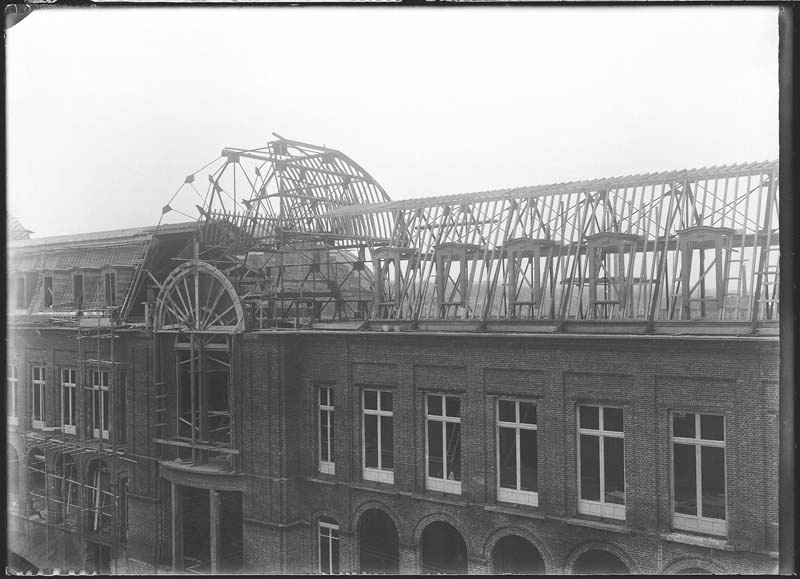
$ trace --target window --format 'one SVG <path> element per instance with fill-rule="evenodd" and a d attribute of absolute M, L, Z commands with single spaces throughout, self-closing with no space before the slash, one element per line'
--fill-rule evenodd
<path fill-rule="evenodd" d="M 673 412 L 671 426 L 673 477 L 673 508 L 672 523 L 675 528 L 704 533 L 723 535 L 727 534 L 726 511 L 725 417 L 721 415 L 680 412 Z"/>
<path fill-rule="evenodd" d="M 65 433 L 72 434 L 76 434 L 76 393 L 77 389 L 76 378 L 76 370 L 72 369 L 62 369 L 62 376 L 61 403 L 61 415 L 63 428 Z"/>
<path fill-rule="evenodd" d="M 83 275 L 75 275 L 73 279 L 74 281 L 74 300 L 76 309 L 82 309 L 83 303 Z"/>
<path fill-rule="evenodd" d="M 45 368 L 40 366 L 34 366 L 32 369 L 32 427 L 40 429 L 45 427 L 45 395 L 46 391 Z"/>
<path fill-rule="evenodd" d="M 319 472 L 329 474 L 335 474 L 334 453 L 334 392 L 332 387 L 319 387 Z"/>
<path fill-rule="evenodd" d="M 113 519 L 114 497 L 111 491 L 111 474 L 104 460 L 95 460 L 90 466 L 89 470 L 88 501 L 89 505 L 88 512 L 88 527 L 90 532 L 96 532 L 106 528 L 110 528 Z"/>
<path fill-rule="evenodd" d="M 107 307 L 115 305 L 116 297 L 116 292 L 115 275 L 112 271 L 112 273 L 105 273 L 104 278 L 105 304 Z"/>
<path fill-rule="evenodd" d="M 389 483 L 394 483 L 393 468 L 393 393 L 388 391 L 363 390 L 363 427 L 362 431 L 363 441 L 363 479 Z"/>
<path fill-rule="evenodd" d="M 52 276 L 46 276 L 43 278 L 44 290 L 44 308 L 51 308 L 53 305 L 53 280 Z"/>
<path fill-rule="evenodd" d="M 15 279 L 15 289 L 16 307 L 19 311 L 26 308 L 25 281 L 25 278 L 20 276 Z"/>
<path fill-rule="evenodd" d="M 7 379 L 8 403 L 7 413 L 9 425 L 18 425 L 18 420 L 16 410 L 18 381 L 17 365 L 7 365 Z"/>
<path fill-rule="evenodd" d="M 109 393 L 108 389 L 109 381 L 109 371 L 92 371 L 92 437 L 97 438 L 109 439 Z"/>
<path fill-rule="evenodd" d="M 428 394 L 426 398 L 426 437 L 427 441 L 426 484 L 426 489 L 461 494 L 460 401 L 460 397 Z"/>
<path fill-rule="evenodd" d="M 621 408 L 591 406 L 579 406 L 579 457 L 578 464 L 579 496 L 578 509 L 580 513 L 620 519 L 625 519 L 625 477 L 623 412 Z"/>
<path fill-rule="evenodd" d="M 538 506 L 538 485 L 537 408 L 534 403 L 526 401 L 499 399 L 498 404 L 497 454 L 498 468 L 498 486 L 497 499 L 501 501 Z"/>
<path fill-rule="evenodd" d="M 340 570 L 339 561 L 339 526 L 329 519 L 321 519 L 319 523 L 319 572 L 325 574 L 338 574 Z"/>

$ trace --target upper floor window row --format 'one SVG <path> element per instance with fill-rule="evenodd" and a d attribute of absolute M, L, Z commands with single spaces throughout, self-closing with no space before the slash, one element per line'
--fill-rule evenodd
<path fill-rule="evenodd" d="M 18 310 L 26 310 L 30 307 L 38 307 L 38 303 L 44 310 L 56 307 L 77 309 L 111 307 L 118 305 L 118 276 L 116 271 L 97 272 L 89 271 L 82 271 L 78 273 L 44 273 L 32 272 L 17 276 L 14 281 L 14 307 Z"/>

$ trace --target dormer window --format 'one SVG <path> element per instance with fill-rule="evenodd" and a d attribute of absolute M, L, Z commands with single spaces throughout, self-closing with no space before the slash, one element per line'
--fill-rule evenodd
<path fill-rule="evenodd" d="M 116 276 L 114 272 L 107 272 L 104 276 L 105 300 L 105 306 L 110 307 L 116 305 Z"/>
<path fill-rule="evenodd" d="M 44 294 L 43 299 L 44 308 L 51 308 L 53 305 L 53 277 L 48 275 L 43 278 L 43 290 Z"/>
<path fill-rule="evenodd" d="M 15 288 L 16 308 L 20 310 L 26 308 L 25 281 L 25 277 L 20 276 L 15 279 Z"/>
<path fill-rule="evenodd" d="M 74 300 L 76 307 L 78 310 L 82 309 L 83 303 L 83 275 L 78 274 L 74 276 L 73 280 L 74 286 Z"/>

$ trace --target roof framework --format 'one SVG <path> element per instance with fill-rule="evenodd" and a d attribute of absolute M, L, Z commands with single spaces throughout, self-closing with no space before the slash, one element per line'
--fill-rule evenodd
<path fill-rule="evenodd" d="M 778 317 L 778 162 L 759 162 L 507 189 L 460 195 L 391 201 L 381 186 L 362 168 L 339 151 L 277 137 L 261 149 L 224 149 L 218 166 L 210 171 L 205 196 L 195 187 L 195 173 L 184 183 L 203 199 L 198 222 L 199 259 L 210 261 L 227 273 L 242 271 L 250 252 L 307 254 L 308 260 L 295 260 L 288 266 L 320 272 L 320 262 L 309 257 L 317 249 L 343 249 L 353 271 L 370 273 L 370 296 L 359 291 L 357 311 L 374 321 L 409 321 L 468 320 L 484 324 L 501 319 L 561 323 L 571 320 L 662 321 L 734 321 L 755 324 Z M 271 299 L 296 299 L 273 285 Z M 310 301 L 342 298 L 331 291 L 329 295 L 306 296 Z M 252 278 L 263 274 L 258 267 L 244 267 Z M 260 297 L 250 290 L 248 298 Z"/>

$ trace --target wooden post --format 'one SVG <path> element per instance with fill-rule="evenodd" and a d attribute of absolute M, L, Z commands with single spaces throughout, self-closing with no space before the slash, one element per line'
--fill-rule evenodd
<path fill-rule="evenodd" d="M 172 571 L 183 571 L 183 513 L 182 494 L 177 484 L 171 481 L 171 515 Z"/>
<path fill-rule="evenodd" d="M 210 488 L 209 492 L 210 508 L 209 512 L 210 536 L 210 551 L 211 573 L 215 575 L 218 571 L 218 562 L 220 558 L 222 549 L 221 540 L 222 539 L 220 525 L 221 520 L 220 513 L 220 506 L 219 491 Z"/>

